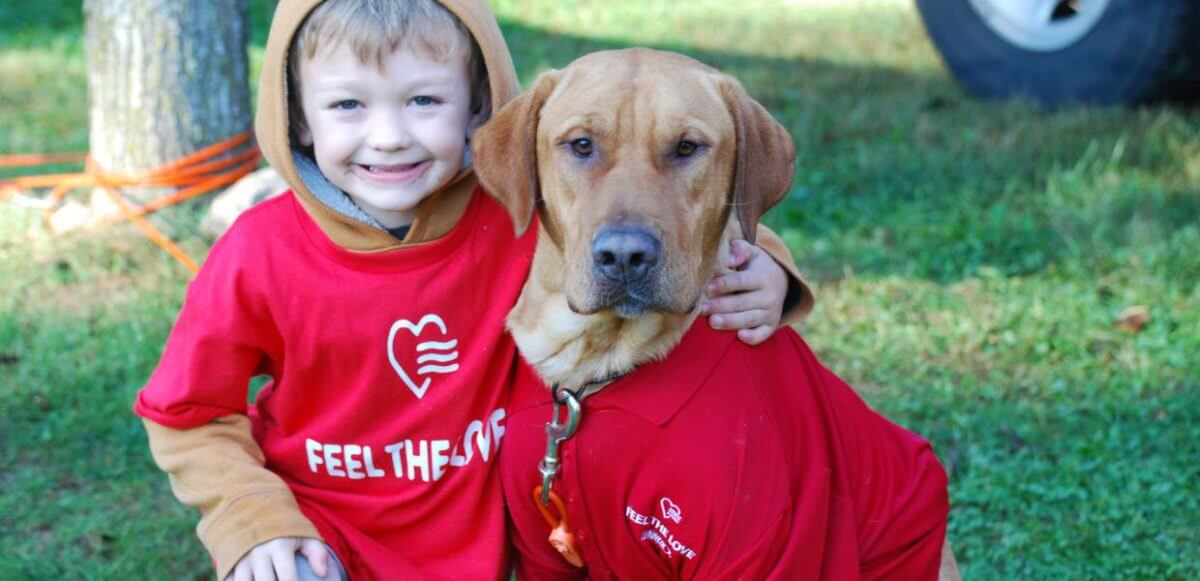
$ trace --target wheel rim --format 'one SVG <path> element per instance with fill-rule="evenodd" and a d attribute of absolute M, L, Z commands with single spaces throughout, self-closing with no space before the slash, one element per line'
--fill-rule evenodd
<path fill-rule="evenodd" d="M 1039 52 L 1051 52 L 1069 47 L 1087 35 L 1096 25 L 1107 9 L 1111 0 L 968 0 L 970 5 L 981 17 L 987 26 L 1008 42 L 1022 49 Z"/>

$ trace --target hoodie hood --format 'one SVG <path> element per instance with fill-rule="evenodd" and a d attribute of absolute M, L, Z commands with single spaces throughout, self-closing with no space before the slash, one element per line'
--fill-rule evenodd
<path fill-rule="evenodd" d="M 342 203 L 324 187 L 332 187 L 319 172 L 314 175 L 303 155 L 295 151 L 289 140 L 290 119 L 288 104 L 288 54 L 294 37 L 307 15 L 324 0 L 281 0 L 276 9 L 268 39 L 260 81 L 256 121 L 256 134 L 262 154 L 294 192 L 303 207 L 325 233 L 339 246 L 355 252 L 379 252 L 436 240 L 450 231 L 465 212 L 477 183 L 472 166 L 469 162 L 450 182 L 424 200 L 417 208 L 416 216 L 404 240 L 400 241 L 371 221 L 363 220 L 357 207 L 335 211 Z M 521 90 L 511 57 L 493 12 L 484 0 L 439 0 L 440 4 L 462 21 L 480 47 L 490 82 L 491 112 L 497 112 Z"/>

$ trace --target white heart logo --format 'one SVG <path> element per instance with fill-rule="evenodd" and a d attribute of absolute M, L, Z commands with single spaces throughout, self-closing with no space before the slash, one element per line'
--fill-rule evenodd
<path fill-rule="evenodd" d="M 416 375 L 424 380 L 418 386 L 399 362 L 395 354 L 395 339 L 399 330 L 404 329 L 412 333 L 414 337 L 419 337 L 427 325 L 434 324 L 444 336 L 448 334 L 447 328 L 443 320 L 437 314 L 427 314 L 414 325 L 411 321 L 404 319 L 396 321 L 391 327 L 387 341 L 388 357 L 393 368 L 406 385 L 418 399 L 422 398 L 430 386 L 431 380 L 427 375 L 432 374 L 450 374 L 460 367 L 456 362 L 459 353 L 454 350 L 458 343 L 457 338 L 446 341 L 431 341 L 418 343 L 416 347 L 418 368 Z"/>
<path fill-rule="evenodd" d="M 682 516 L 682 509 L 670 499 L 664 496 L 660 501 L 660 506 L 662 514 L 665 519 L 673 521 L 678 524 L 681 522 Z"/>

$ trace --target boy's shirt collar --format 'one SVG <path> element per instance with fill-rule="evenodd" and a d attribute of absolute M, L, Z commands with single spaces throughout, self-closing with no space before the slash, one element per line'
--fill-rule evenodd
<path fill-rule="evenodd" d="M 394 237 L 399 240 L 403 241 L 406 237 L 411 228 L 411 225 L 404 225 L 394 228 L 387 228 L 387 231 Z"/>
<path fill-rule="evenodd" d="M 299 178 L 318 201 L 341 215 L 378 229 L 387 229 L 383 225 L 364 211 L 344 192 L 327 179 L 313 159 L 303 151 L 293 148 L 292 155 Z"/>
<path fill-rule="evenodd" d="M 370 232 L 358 232 L 361 228 L 346 227 L 356 222 L 390 237 L 387 245 L 378 250 L 391 250 L 403 245 L 413 245 L 435 240 L 445 235 L 459 220 L 466 208 L 476 184 L 470 164 L 471 159 L 469 148 L 460 174 L 450 184 L 421 203 L 417 210 L 418 215 L 412 224 L 389 229 L 364 211 L 344 192 L 331 183 L 320 170 L 317 164 L 306 152 L 292 148 L 292 157 L 299 180 L 321 207 L 322 212 L 314 212 L 308 204 L 303 204 L 320 226 L 336 243 L 348 249 L 361 251 L 361 247 L 356 245 L 357 234 L 366 234 Z M 383 243 L 372 235 L 361 241 L 366 244 Z M 330 211 L 336 214 L 336 223 L 325 219 Z M 305 196 L 298 196 L 302 201 L 309 201 Z"/>
<path fill-rule="evenodd" d="M 446 235 L 459 221 L 466 211 L 478 184 L 473 171 L 465 171 L 440 191 L 423 201 L 417 208 L 417 215 L 402 241 L 382 227 L 375 227 L 335 210 L 320 200 L 297 175 L 295 180 L 287 180 L 295 185 L 296 199 L 322 230 L 335 244 L 349 251 L 369 253 L 388 251 L 432 242 Z"/>

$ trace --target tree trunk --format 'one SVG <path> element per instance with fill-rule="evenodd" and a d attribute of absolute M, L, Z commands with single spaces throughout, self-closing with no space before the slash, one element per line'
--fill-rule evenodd
<path fill-rule="evenodd" d="M 145 171 L 251 129 L 247 57 L 247 0 L 84 0 L 88 69 L 90 152 L 98 167 L 111 172 Z M 143 202 L 160 192 L 131 190 L 124 193 L 133 202 Z M 93 212 L 97 211 L 97 196 L 93 196 Z"/>

